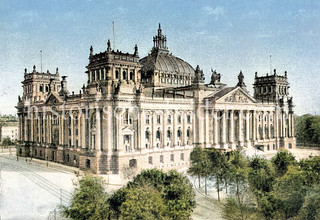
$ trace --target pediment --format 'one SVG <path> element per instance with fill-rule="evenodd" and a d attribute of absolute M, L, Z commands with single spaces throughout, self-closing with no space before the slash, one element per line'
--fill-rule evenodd
<path fill-rule="evenodd" d="M 215 102 L 218 103 L 240 103 L 249 104 L 256 103 L 256 100 L 252 97 L 245 91 L 241 88 L 240 87 L 236 87 L 236 88 L 219 97 L 220 96 L 215 97 Z"/>
<path fill-rule="evenodd" d="M 127 134 L 133 134 L 134 133 L 134 129 L 133 131 L 132 127 L 127 126 L 122 129 L 122 133 Z"/>
<path fill-rule="evenodd" d="M 51 93 L 45 102 L 46 105 L 57 105 L 62 103 L 63 101 L 60 97 L 52 93 Z"/>

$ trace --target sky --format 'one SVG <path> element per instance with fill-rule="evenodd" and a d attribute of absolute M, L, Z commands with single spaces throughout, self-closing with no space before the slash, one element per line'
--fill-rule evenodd
<path fill-rule="evenodd" d="M 153 36 L 157 34 L 158 23 L 161 23 L 162 31 L 167 37 L 167 44 L 172 54 L 185 60 L 193 66 L 199 65 L 204 71 L 207 82 L 210 82 L 211 68 L 222 74 L 221 81 L 229 86 L 235 86 L 240 69 L 244 74 L 246 84 L 251 94 L 255 71 L 260 76 L 270 72 L 270 62 L 272 69 L 277 69 L 277 74 L 282 74 L 287 70 L 290 87 L 289 91 L 294 101 L 296 114 L 320 114 L 320 1 L 296 0 L 242 0 L 196 0 L 167 1 L 153 0 L 113 1 L 91 0 L 0 0 L 0 114 L 15 114 L 18 95 L 22 95 L 22 84 L 25 67 L 30 73 L 34 64 L 40 72 L 41 61 L 40 56 L 41 49 L 43 71 L 54 72 L 58 66 L 60 75 L 68 75 L 68 89 L 77 93 L 87 80 L 86 67 L 88 63 L 89 49 L 92 44 L 94 52 L 101 52 L 106 50 L 108 38 L 113 42 L 112 23 L 114 21 L 115 37 L 115 48 L 125 52 L 134 53 L 134 44 L 138 45 L 140 58 L 147 56 L 153 45 Z"/>

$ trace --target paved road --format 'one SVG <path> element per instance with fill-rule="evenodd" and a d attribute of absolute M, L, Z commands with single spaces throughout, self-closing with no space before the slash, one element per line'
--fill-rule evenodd
<path fill-rule="evenodd" d="M 70 198 L 73 187 L 73 180 L 77 179 L 73 173 L 62 172 L 27 162 L 22 158 L 18 161 L 13 158 L 8 160 L 8 154 L 0 154 L 0 210 L 1 220 L 6 219 L 24 219 L 22 220 L 34 219 L 38 220 L 47 219 L 49 213 L 61 203 L 66 203 Z"/>

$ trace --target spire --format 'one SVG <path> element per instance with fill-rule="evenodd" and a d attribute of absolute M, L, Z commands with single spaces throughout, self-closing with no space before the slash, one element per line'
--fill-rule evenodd
<path fill-rule="evenodd" d="M 159 36 L 163 35 L 162 34 L 161 25 L 159 22 L 158 35 Z"/>
<path fill-rule="evenodd" d="M 153 37 L 154 47 L 153 45 L 153 50 L 155 50 L 163 52 L 169 52 L 166 44 L 167 41 L 166 36 L 162 35 L 162 33 L 161 24 L 159 23 L 158 33 L 157 35 Z"/>

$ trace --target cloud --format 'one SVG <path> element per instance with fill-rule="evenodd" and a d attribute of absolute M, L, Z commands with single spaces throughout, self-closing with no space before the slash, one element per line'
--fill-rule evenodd
<path fill-rule="evenodd" d="M 206 15 L 210 16 L 214 16 L 216 20 L 220 17 L 224 15 L 225 12 L 224 7 L 218 6 L 214 8 L 213 8 L 210 6 L 205 6 L 204 8 L 203 6 L 203 11 Z"/>

